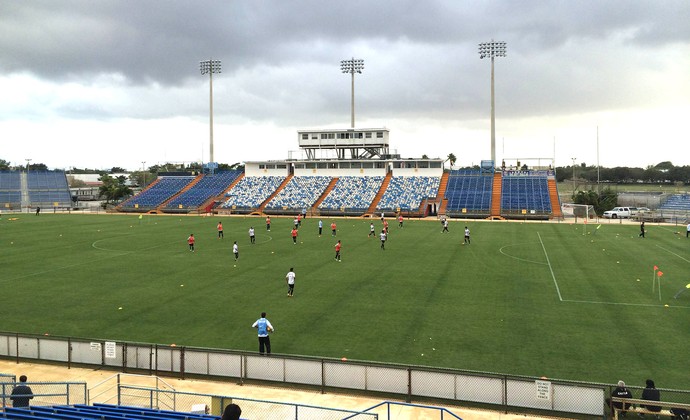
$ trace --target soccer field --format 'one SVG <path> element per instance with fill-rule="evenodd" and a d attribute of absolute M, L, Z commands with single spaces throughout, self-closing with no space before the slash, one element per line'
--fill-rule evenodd
<path fill-rule="evenodd" d="M 690 241 L 672 227 L 647 225 L 647 239 L 638 238 L 638 225 L 606 224 L 600 227 L 555 223 L 518 223 L 452 220 L 446 234 L 437 220 L 407 221 L 401 230 L 392 219 L 385 251 L 377 237 L 368 237 L 370 219 L 323 219 L 324 235 L 317 236 L 317 218 L 304 220 L 295 246 L 290 235 L 293 219 L 274 217 L 270 233 L 261 217 L 170 216 L 20 214 L 0 218 L 2 329 L 6 331 L 257 351 L 256 331 L 250 327 L 263 310 L 276 329 L 271 339 L 274 352 L 390 362 L 610 383 L 623 379 L 631 385 L 642 385 L 649 376 L 662 388 L 687 388 L 690 295 L 688 269 L 690 265 Z M 296 273 L 295 297 L 288 299 L 285 275 L 292 266 Z M 334 244 L 342 240 L 342 263 L 334 261 Z M 191 232 L 196 236 L 196 253 L 189 252 L 186 240 Z M 464 225 L 471 229 L 472 245 L 462 245 Z M 250 245 L 247 232 L 251 225 L 256 229 L 256 244 Z M 217 239 L 216 222 L 223 221 L 225 238 Z M 232 255 L 233 240 L 239 242 L 239 262 Z M 338 237 L 332 238 L 329 225 L 336 220 Z M 381 220 L 373 220 L 378 233 Z"/>

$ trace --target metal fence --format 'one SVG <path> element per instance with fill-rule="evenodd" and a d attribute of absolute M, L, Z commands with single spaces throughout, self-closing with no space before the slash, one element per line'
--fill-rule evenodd
<path fill-rule="evenodd" d="M 86 383 L 74 382 L 28 382 L 25 384 L 31 388 L 31 397 L 30 404 L 33 406 L 49 406 L 56 405 L 85 404 L 87 401 L 87 392 Z M 10 397 L 14 388 L 17 383 L 0 382 L 0 399 L 3 407 L 13 406 Z"/>
<path fill-rule="evenodd" d="M 539 378 L 417 366 L 286 355 L 261 356 L 256 353 L 236 351 L 125 342 L 113 342 L 0 332 L 0 357 L 58 362 L 111 367 L 126 372 L 145 372 L 149 374 L 163 374 L 179 377 L 192 376 L 236 379 L 240 382 L 248 381 L 305 387 L 311 389 L 349 391 L 374 395 L 394 396 L 408 402 L 433 400 L 456 405 L 468 403 L 500 410 L 544 412 L 553 415 L 605 416 L 607 410 L 605 400 L 612 390 L 611 385 L 558 380 L 545 380 Z"/>

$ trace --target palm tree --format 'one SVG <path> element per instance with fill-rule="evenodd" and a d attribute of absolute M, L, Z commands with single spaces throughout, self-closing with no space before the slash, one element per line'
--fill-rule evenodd
<path fill-rule="evenodd" d="M 446 160 L 450 162 L 450 166 L 452 167 L 454 166 L 457 159 L 455 155 L 453 153 L 449 153 Z"/>

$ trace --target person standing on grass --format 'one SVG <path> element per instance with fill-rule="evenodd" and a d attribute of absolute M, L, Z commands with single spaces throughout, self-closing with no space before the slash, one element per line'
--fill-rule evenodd
<path fill-rule="evenodd" d="M 331 224 L 332 236 L 336 236 L 337 234 L 337 226 L 334 220 Z"/>
<path fill-rule="evenodd" d="M 190 234 L 190 235 L 187 240 L 189 249 L 191 252 L 195 252 L 195 239 L 193 234 Z"/>
<path fill-rule="evenodd" d="M 404 220 L 402 214 L 401 214 L 398 216 L 399 228 L 403 228 L 403 224 Z"/>
<path fill-rule="evenodd" d="M 224 238 L 224 234 L 223 229 L 222 222 L 218 222 L 217 227 L 218 235 L 218 239 L 222 239 Z"/>
<path fill-rule="evenodd" d="M 341 240 L 337 240 L 339 241 L 335 244 L 335 260 L 339 262 L 341 262 L 341 257 L 340 253 L 341 249 Z"/>
<path fill-rule="evenodd" d="M 234 241 L 233 248 L 233 252 L 235 260 L 236 261 L 238 261 L 239 257 L 239 251 L 237 241 Z"/>
<path fill-rule="evenodd" d="M 443 230 L 442 228 L 442 233 L 444 233 L 448 232 L 449 234 L 448 225 L 448 221 L 445 217 L 442 222 Z"/>
<path fill-rule="evenodd" d="M 645 238 L 645 223 L 643 220 L 640 225 L 640 234 L 638 236 L 642 238 Z"/>
<path fill-rule="evenodd" d="M 389 225 L 387 220 L 384 220 L 383 223 L 383 228 L 386 233 L 387 235 L 389 230 Z"/>
<path fill-rule="evenodd" d="M 297 226 L 300 227 L 301 227 L 302 216 L 301 213 L 297 215 Z"/>
<path fill-rule="evenodd" d="M 468 227 L 466 226 L 465 225 L 464 234 L 464 240 L 463 244 L 465 244 L 469 245 L 470 243 L 470 231 Z"/>
<path fill-rule="evenodd" d="M 11 394 L 10 399 L 14 408 L 29 408 L 30 404 L 30 400 L 34 398 L 32 391 L 30 387 L 26 385 L 27 377 L 26 375 L 21 375 L 19 379 L 19 384 L 15 386 L 12 390 Z"/>
<path fill-rule="evenodd" d="M 375 227 L 373 223 L 374 222 L 370 223 L 370 228 L 368 237 L 374 236 L 375 238 L 376 234 L 375 231 Z"/>
<path fill-rule="evenodd" d="M 270 232 L 271 228 L 271 221 L 270 216 L 267 216 L 266 219 L 266 230 Z"/>
<path fill-rule="evenodd" d="M 251 244 L 255 244 L 255 231 L 253 227 L 250 227 L 249 231 L 248 232 Z"/>
<path fill-rule="evenodd" d="M 252 324 L 252 328 L 257 328 L 258 332 L 259 350 L 260 354 L 264 356 L 264 352 L 270 356 L 271 351 L 271 347 L 269 333 L 275 331 L 269 320 L 266 319 L 266 312 L 262 312 L 260 318 Z"/>
<path fill-rule="evenodd" d="M 383 250 L 385 250 L 385 244 L 387 237 L 385 230 L 382 230 L 380 234 L 380 238 L 381 244 L 380 248 Z"/>
<path fill-rule="evenodd" d="M 686 230 L 686 237 L 687 239 L 690 235 L 690 223 L 688 223 Z"/>
<path fill-rule="evenodd" d="M 296 275 L 292 266 L 289 271 L 286 275 L 286 282 L 288 287 L 288 291 L 287 296 L 289 297 L 293 297 L 294 292 L 294 288 Z"/>
<path fill-rule="evenodd" d="M 319 238 L 322 234 L 323 224 L 322 220 L 319 220 L 318 223 L 318 232 Z"/>
<path fill-rule="evenodd" d="M 297 226 L 293 227 L 293 228 L 291 232 L 293 243 L 294 244 L 298 243 L 297 242 L 298 232 Z"/>

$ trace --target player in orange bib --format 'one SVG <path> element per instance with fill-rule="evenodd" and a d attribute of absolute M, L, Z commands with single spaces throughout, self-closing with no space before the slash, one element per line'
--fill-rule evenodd
<path fill-rule="evenodd" d="M 335 244 L 335 260 L 339 262 L 341 262 L 341 257 L 340 253 L 341 249 L 341 240 L 337 240 L 339 241 Z"/>

